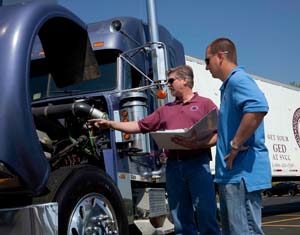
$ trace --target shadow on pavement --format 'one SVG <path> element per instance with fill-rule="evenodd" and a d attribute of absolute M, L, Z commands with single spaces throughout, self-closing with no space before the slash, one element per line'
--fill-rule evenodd
<path fill-rule="evenodd" d="M 295 212 L 300 212 L 300 202 L 290 202 L 292 203 L 288 203 L 273 205 L 268 205 L 263 207 L 262 210 L 262 215 L 263 217 L 277 214 L 281 214 Z"/>

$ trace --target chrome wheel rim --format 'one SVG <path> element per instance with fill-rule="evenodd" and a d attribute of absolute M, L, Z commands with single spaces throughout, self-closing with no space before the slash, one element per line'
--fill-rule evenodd
<path fill-rule="evenodd" d="M 119 234 L 117 219 L 115 213 L 111 204 L 103 195 L 96 193 L 92 193 L 86 195 L 80 199 L 71 214 L 68 226 L 68 235 L 104 235 Z"/>

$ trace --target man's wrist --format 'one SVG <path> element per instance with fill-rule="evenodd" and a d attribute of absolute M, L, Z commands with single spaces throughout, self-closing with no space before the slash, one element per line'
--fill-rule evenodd
<path fill-rule="evenodd" d="M 230 141 L 230 145 L 232 150 L 240 151 L 238 150 L 240 150 L 240 146 L 236 144 L 232 141 Z"/>
<path fill-rule="evenodd" d="M 113 125 L 114 121 L 110 120 L 109 123 L 109 128 L 115 130 L 115 127 Z"/>

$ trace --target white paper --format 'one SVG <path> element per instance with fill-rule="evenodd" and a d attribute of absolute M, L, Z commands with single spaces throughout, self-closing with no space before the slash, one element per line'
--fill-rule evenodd
<path fill-rule="evenodd" d="M 188 139 L 196 135 L 198 140 L 200 140 L 206 137 L 217 130 L 217 110 L 215 109 L 210 112 L 204 117 L 193 125 L 192 127 L 183 129 L 169 130 L 152 132 L 150 133 L 152 137 L 160 148 L 171 149 L 178 149 L 185 150 L 189 149 L 185 147 L 175 143 L 172 140 L 173 137 L 179 136 L 184 137 Z"/>

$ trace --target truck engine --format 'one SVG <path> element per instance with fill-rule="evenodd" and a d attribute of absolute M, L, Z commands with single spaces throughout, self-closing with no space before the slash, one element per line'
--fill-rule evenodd
<path fill-rule="evenodd" d="M 93 130 L 87 125 L 87 120 L 93 118 L 107 118 L 107 113 L 99 110 L 83 101 L 80 101 L 69 104 L 52 105 L 43 107 L 36 107 L 32 108 L 32 111 L 37 129 L 37 133 L 45 154 L 51 166 L 52 170 L 58 169 L 60 167 L 84 164 L 90 164 L 103 165 L 103 156 L 101 156 L 101 150 L 110 147 L 109 145 L 110 141 L 104 132 Z"/>

